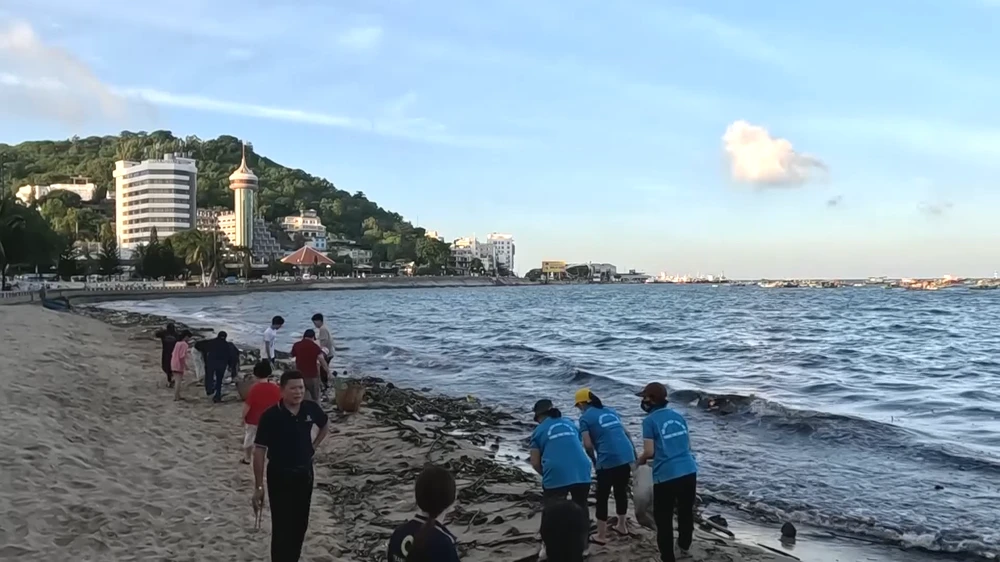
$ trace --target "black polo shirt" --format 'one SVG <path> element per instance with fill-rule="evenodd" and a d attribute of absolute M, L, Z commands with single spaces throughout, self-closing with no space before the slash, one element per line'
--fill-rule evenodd
<path fill-rule="evenodd" d="M 314 453 L 311 430 L 314 425 L 321 429 L 328 424 L 328 416 L 317 403 L 309 400 L 303 400 L 297 414 L 292 414 L 281 402 L 265 411 L 261 416 L 256 433 L 255 445 L 267 448 L 267 456 L 270 468 L 300 469 L 311 465 Z"/>

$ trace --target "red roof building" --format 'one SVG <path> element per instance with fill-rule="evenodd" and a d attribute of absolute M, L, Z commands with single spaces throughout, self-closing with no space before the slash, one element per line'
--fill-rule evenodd
<path fill-rule="evenodd" d="M 309 246 L 303 246 L 302 248 L 282 259 L 282 263 L 288 264 L 301 267 L 310 267 L 316 265 L 332 265 L 335 263 L 329 257 Z"/>

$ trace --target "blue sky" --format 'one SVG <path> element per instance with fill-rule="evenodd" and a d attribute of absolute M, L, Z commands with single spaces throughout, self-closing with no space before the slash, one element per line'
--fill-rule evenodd
<path fill-rule="evenodd" d="M 230 133 L 253 142 L 256 150 L 286 165 L 329 178 L 344 190 L 362 190 L 380 204 L 450 238 L 496 231 L 515 234 L 522 273 L 545 259 L 612 262 L 620 268 L 681 274 L 724 272 L 733 277 L 991 274 L 1000 267 L 1000 109 L 1000 35 L 1000 0 L 906 0 L 811 2 L 681 1 L 503 0 L 237 1 L 3 0 L 0 11 L 0 142 L 164 128 L 205 138 Z"/>

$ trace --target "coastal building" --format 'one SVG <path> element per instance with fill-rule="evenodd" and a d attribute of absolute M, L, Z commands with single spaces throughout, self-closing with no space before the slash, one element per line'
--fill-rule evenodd
<path fill-rule="evenodd" d="M 477 258 L 485 271 L 492 271 L 493 267 L 492 255 L 489 246 L 478 241 L 475 236 L 456 239 L 451 245 L 451 253 L 449 261 L 449 268 L 463 275 L 468 275 L 472 273 L 472 266 Z"/>
<path fill-rule="evenodd" d="M 230 240 L 234 246 L 253 248 L 255 203 L 256 193 L 259 187 L 257 177 L 247 165 L 246 158 L 246 143 L 242 149 L 241 165 L 229 177 L 229 187 L 234 193 L 234 209 Z"/>
<path fill-rule="evenodd" d="M 235 211 L 217 207 L 208 209 L 198 209 L 196 215 L 196 224 L 198 230 L 206 232 L 217 232 L 224 247 L 241 246 L 232 242 L 236 237 L 236 231 L 240 222 L 237 218 Z M 263 261 L 280 258 L 283 254 L 278 242 L 269 231 L 265 222 L 261 218 L 255 217 L 251 220 L 252 236 L 251 253 L 255 261 Z"/>
<path fill-rule="evenodd" d="M 93 201 L 96 190 L 96 186 L 86 178 L 78 177 L 71 179 L 71 183 L 61 183 L 46 185 L 27 185 L 19 187 L 15 195 L 23 204 L 28 205 L 56 191 L 65 191 L 74 193 L 79 196 L 82 201 Z"/>
<path fill-rule="evenodd" d="M 331 266 L 335 263 L 328 257 L 316 249 L 309 246 L 305 246 L 281 259 L 282 263 L 302 268 L 318 266 L 321 267 Z"/>
<path fill-rule="evenodd" d="M 301 210 L 299 215 L 291 215 L 280 218 L 280 226 L 293 238 L 297 235 L 301 235 L 304 240 L 306 245 L 322 252 L 327 251 L 327 236 L 326 229 L 315 210 Z"/>
<path fill-rule="evenodd" d="M 426 237 L 436 239 L 443 242 L 444 238 L 438 231 L 434 230 L 424 232 Z"/>
<path fill-rule="evenodd" d="M 327 240 L 327 246 L 329 253 L 338 256 L 348 256 L 354 266 L 371 266 L 373 254 L 371 250 L 361 248 L 356 241 L 339 238 L 335 238 Z"/>
<path fill-rule="evenodd" d="M 155 227 L 161 239 L 195 227 L 197 184 L 197 168 L 195 160 L 180 153 L 169 153 L 158 159 L 150 159 L 139 162 L 122 160 L 116 162 L 114 171 L 116 212 L 115 217 L 116 237 L 122 258 L 129 259 L 137 245 L 148 243 L 150 230 Z"/>
<path fill-rule="evenodd" d="M 514 272 L 515 245 L 513 236 L 509 234 L 492 233 L 487 236 L 487 243 L 490 247 L 490 253 L 496 265 L 505 269 L 509 272 Z"/>

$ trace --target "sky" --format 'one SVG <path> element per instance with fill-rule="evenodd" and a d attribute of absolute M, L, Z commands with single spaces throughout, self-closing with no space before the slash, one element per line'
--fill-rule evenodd
<path fill-rule="evenodd" d="M 753 3 L 742 0 L 491 0 L 288 0 L 280 3 L 260 0 L 0 0 L 0 143 L 158 129 L 209 138 L 228 133 L 252 142 L 257 153 L 328 179 L 450 239 L 499 231 L 516 236 L 516 269 L 523 273 L 545 260 L 605 262 L 654 274 L 724 274 L 733 278 L 991 275 L 1000 268 L 1000 58 L 1000 0 L 855 0 Z"/>

